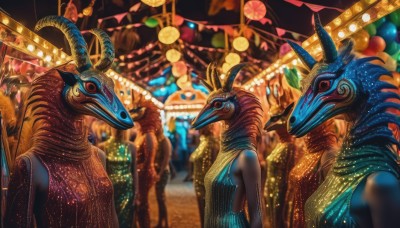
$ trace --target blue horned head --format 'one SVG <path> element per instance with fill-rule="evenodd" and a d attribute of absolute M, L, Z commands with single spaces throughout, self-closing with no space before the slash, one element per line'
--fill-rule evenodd
<path fill-rule="evenodd" d="M 320 42 L 323 52 L 323 58 L 319 63 L 305 50 L 298 44 L 288 41 L 292 48 L 308 70 L 308 75 L 302 80 L 301 85 L 302 94 L 289 117 L 288 126 L 288 132 L 298 137 L 303 136 L 327 120 L 335 116 L 342 114 L 348 119 L 360 127 L 354 128 L 352 130 L 354 134 L 363 129 L 379 128 L 388 123 L 396 121 L 394 117 L 389 115 L 382 119 L 373 122 L 373 115 L 386 115 L 385 111 L 389 106 L 394 108 L 395 105 L 389 105 L 384 101 L 390 98 L 400 98 L 393 93 L 384 93 L 381 89 L 392 88 L 395 86 L 379 80 L 379 76 L 391 74 L 382 67 L 368 62 L 379 58 L 374 57 L 370 57 L 359 59 L 355 59 L 352 53 L 353 43 L 351 40 L 345 40 L 338 52 L 332 39 L 324 29 L 321 23 L 318 15 L 314 15 L 315 21 L 315 30 Z M 365 124 L 369 121 L 370 124 Z"/>

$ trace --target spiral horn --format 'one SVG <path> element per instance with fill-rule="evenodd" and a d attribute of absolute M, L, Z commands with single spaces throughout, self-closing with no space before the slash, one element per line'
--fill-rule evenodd
<path fill-rule="evenodd" d="M 99 61 L 94 65 L 94 68 L 100 71 L 104 72 L 108 70 L 111 66 L 114 60 L 115 54 L 114 47 L 109 36 L 108 37 L 107 33 L 100 29 L 93 29 L 89 31 L 96 36 L 99 39 L 101 48 L 101 57 Z"/>

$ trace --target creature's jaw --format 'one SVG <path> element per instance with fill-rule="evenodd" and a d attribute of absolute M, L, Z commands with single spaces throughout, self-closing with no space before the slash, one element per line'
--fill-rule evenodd
<path fill-rule="evenodd" d="M 105 107 L 104 106 L 92 103 L 88 104 L 86 104 L 86 105 L 88 112 L 87 114 L 92 115 L 104 121 L 113 127 L 121 130 L 125 130 L 133 127 L 134 125 L 133 121 L 129 115 L 128 114 L 128 113 L 122 105 L 114 112 L 115 111 L 110 111 L 110 109 Z M 118 103 L 117 106 L 119 106 Z"/>

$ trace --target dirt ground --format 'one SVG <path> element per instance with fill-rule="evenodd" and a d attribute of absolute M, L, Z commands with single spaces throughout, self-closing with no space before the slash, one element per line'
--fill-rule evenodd
<path fill-rule="evenodd" d="M 185 172 L 181 172 L 177 174 L 175 179 L 169 182 L 166 188 L 167 197 L 168 215 L 169 219 L 170 227 L 175 228 L 200 228 L 200 223 L 198 210 L 195 193 L 192 182 L 183 182 L 184 177 L 185 179 L 186 174 Z M 152 189 L 150 195 L 150 201 L 151 219 L 152 227 L 156 226 L 158 219 L 158 209 L 155 197 L 154 189 Z"/>

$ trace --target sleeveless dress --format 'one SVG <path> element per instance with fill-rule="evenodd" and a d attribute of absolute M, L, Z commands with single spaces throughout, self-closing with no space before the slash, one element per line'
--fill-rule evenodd
<path fill-rule="evenodd" d="M 328 175 L 325 180 L 313 195 L 307 200 L 305 214 L 307 227 L 360 227 L 350 213 L 350 206 L 353 193 L 359 184 L 367 178 L 372 173 L 383 171 L 389 172 L 399 178 L 399 169 L 396 163 L 396 155 L 383 146 L 381 147 L 367 145 L 356 149 L 351 150 L 347 147 L 339 154 L 331 172 Z"/>
<path fill-rule="evenodd" d="M 40 154 L 33 152 L 48 172 L 49 182 L 47 198 L 45 203 L 36 216 L 37 227 L 113 227 L 113 212 L 111 207 L 113 196 L 113 189 L 112 184 L 98 156 L 97 148 L 93 147 L 89 157 L 82 160 L 75 160 Z M 30 160 L 32 155 L 24 154 L 23 156 Z"/>
<path fill-rule="evenodd" d="M 133 221 L 134 207 L 133 203 L 134 199 L 134 193 L 135 187 L 133 183 L 132 168 L 132 160 L 131 153 L 128 148 L 128 144 L 120 142 L 111 137 L 104 145 L 104 149 L 107 155 L 107 172 L 113 184 L 114 190 L 114 201 L 116 210 L 118 217 L 120 227 L 131 227 Z"/>
<path fill-rule="evenodd" d="M 264 195 L 266 208 L 266 212 L 269 225 L 274 228 L 279 228 L 283 227 L 284 221 L 284 212 L 283 210 L 286 203 L 285 196 L 286 198 L 287 185 L 289 177 L 289 174 L 295 162 L 295 157 L 296 155 L 294 143 L 290 142 L 284 142 L 278 144 L 272 152 L 266 159 L 267 167 L 267 176 L 264 189 Z"/>
<path fill-rule="evenodd" d="M 205 179 L 206 198 L 205 219 L 205 228 L 229 228 L 234 227 L 236 228 L 249 227 L 249 223 L 247 219 L 244 211 L 237 212 L 233 212 L 233 207 L 234 195 L 237 188 L 230 176 L 231 168 L 232 164 L 241 151 L 233 150 L 234 151 L 222 152 L 219 153 L 214 163 L 206 174 Z"/>

